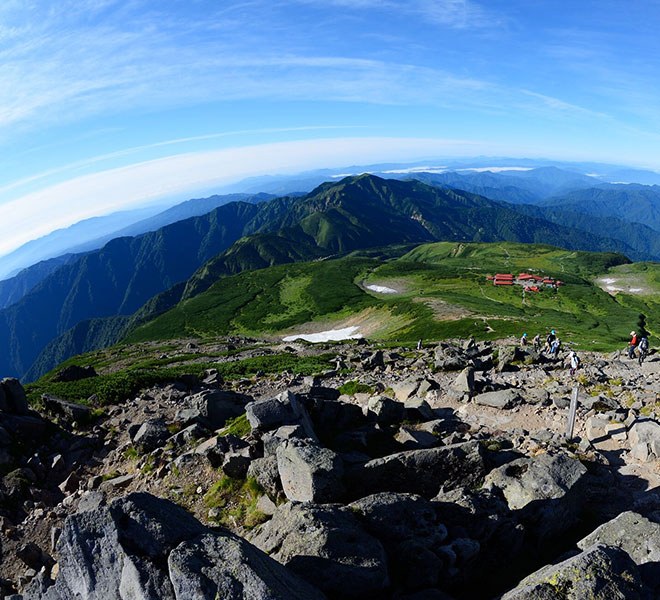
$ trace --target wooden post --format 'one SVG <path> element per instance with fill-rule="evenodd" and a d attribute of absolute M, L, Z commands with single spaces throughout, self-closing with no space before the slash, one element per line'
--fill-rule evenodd
<path fill-rule="evenodd" d="M 572 388 L 572 394 L 570 406 L 569 411 L 568 421 L 566 433 L 566 440 L 572 440 L 573 436 L 578 400 L 579 385 Z"/>

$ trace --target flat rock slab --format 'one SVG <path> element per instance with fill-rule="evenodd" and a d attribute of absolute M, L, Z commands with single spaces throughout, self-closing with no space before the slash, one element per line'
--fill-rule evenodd
<path fill-rule="evenodd" d="M 503 409 L 508 409 L 513 407 L 521 401 L 521 398 L 517 390 L 507 389 L 480 394 L 474 397 L 474 402 L 480 405 Z"/>
<path fill-rule="evenodd" d="M 471 441 L 441 447 L 400 452 L 381 458 L 372 460 L 361 466 L 354 467 L 348 471 L 345 478 L 347 491 L 352 497 L 357 498 L 384 491 L 415 493 L 431 499 L 437 494 L 441 488 L 450 489 L 460 485 L 473 486 L 481 484 L 486 471 L 482 447 L 477 441 Z"/>

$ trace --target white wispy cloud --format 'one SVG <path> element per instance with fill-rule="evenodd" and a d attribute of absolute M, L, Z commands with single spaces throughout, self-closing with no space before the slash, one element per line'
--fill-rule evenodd
<path fill-rule="evenodd" d="M 543 106 L 549 109 L 556 114 L 564 114 L 583 118 L 585 117 L 601 119 L 611 119 L 611 116 L 598 111 L 594 111 L 584 107 L 561 100 L 561 99 L 524 89 L 520 90 L 522 94 L 540 101 Z"/>
<path fill-rule="evenodd" d="M 262 3 L 230 3 L 215 11 L 213 2 L 195 4 L 207 7 L 208 16 L 173 14 L 158 4 L 137 0 L 128 2 L 63 0 L 47 10 L 38 2 L 30 10 L 24 2 L 4 5 L 1 13 L 5 25 L 0 34 L 7 42 L 0 47 L 0 135 L 7 138 L 9 126 L 31 127 L 80 119 L 97 114 L 110 115 L 126 110 L 154 110 L 204 102 L 211 98 L 234 100 L 250 98 L 356 101 L 389 104 L 423 103 L 445 105 L 463 103 L 485 102 L 479 96 L 490 83 L 439 68 L 362 57 L 328 54 L 328 48 L 315 50 L 314 39 L 305 40 L 295 26 L 272 17 L 272 31 L 267 34 L 254 23 L 256 12 L 273 11 Z M 456 0 L 417 0 L 411 3 L 385 0 L 381 5 L 460 28 L 481 13 L 476 4 Z M 363 0 L 357 4 L 363 7 L 373 6 L 375 2 Z"/>
<path fill-rule="evenodd" d="M 5 233 L 0 241 L 0 257 L 28 241 L 87 218 L 152 202 L 162 198 L 204 190 L 249 176 L 266 173 L 291 173 L 309 169 L 391 161 L 421 160 L 426 156 L 450 155 L 463 156 L 493 152 L 510 152 L 515 150 L 476 140 L 423 139 L 413 138 L 335 138 L 279 143 L 177 155 L 75 178 L 23 196 L 0 206 L 0 217 Z"/>
<path fill-rule="evenodd" d="M 335 6 L 353 10 L 365 10 L 381 12 L 396 13 L 410 17 L 416 17 L 433 24 L 462 29 L 470 27 L 476 28 L 497 26 L 501 20 L 496 13 L 490 11 L 481 4 L 468 0 L 296 0 L 300 3 L 323 6 Z"/>

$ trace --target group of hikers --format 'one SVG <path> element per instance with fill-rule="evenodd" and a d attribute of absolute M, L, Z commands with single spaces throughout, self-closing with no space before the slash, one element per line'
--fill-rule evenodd
<path fill-rule="evenodd" d="M 649 345 L 647 336 L 643 333 L 638 336 L 634 330 L 630 332 L 631 339 L 628 345 L 628 358 L 633 359 L 638 358 L 639 364 L 641 365 L 649 350 Z M 637 349 L 637 357 L 635 353 Z"/>
<path fill-rule="evenodd" d="M 628 345 L 628 356 L 631 360 L 637 358 L 641 366 L 649 350 L 649 343 L 646 334 L 642 334 L 638 337 L 635 331 L 630 331 L 631 339 Z M 557 360 L 561 349 L 561 341 L 558 337 L 554 329 L 546 336 L 544 349 L 553 360 Z M 572 377 L 581 364 L 580 359 L 575 351 L 571 350 L 568 357 L 570 361 L 570 373 Z M 541 352 L 541 336 L 537 333 L 532 342 L 532 346 L 537 352 Z M 520 342 L 521 346 L 525 346 L 529 345 L 527 333 L 523 333 Z"/>
<path fill-rule="evenodd" d="M 553 330 L 546 336 L 545 343 L 545 350 L 549 353 L 552 358 L 557 358 L 561 347 L 561 341 L 557 336 L 555 330 Z M 532 343 L 535 350 L 539 352 L 541 351 L 541 337 L 539 333 L 533 338 Z M 528 338 L 527 333 L 523 333 L 519 343 L 523 346 L 528 346 Z"/>
<path fill-rule="evenodd" d="M 554 361 L 558 359 L 562 344 L 554 329 L 546 336 L 544 349 Z M 569 354 L 570 364 L 570 373 L 572 377 L 580 365 L 580 360 L 577 354 L 574 350 L 571 350 Z M 541 336 L 537 333 L 532 342 L 533 348 L 538 352 L 542 352 L 541 345 Z M 523 333 L 519 343 L 523 346 L 528 346 L 528 338 L 527 333 Z"/>

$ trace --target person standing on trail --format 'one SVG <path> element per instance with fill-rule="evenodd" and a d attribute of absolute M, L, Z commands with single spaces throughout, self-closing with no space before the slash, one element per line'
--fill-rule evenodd
<path fill-rule="evenodd" d="M 416 348 L 418 351 L 422 349 L 422 339 L 420 338 L 417 343 L 417 347 Z"/>
<path fill-rule="evenodd" d="M 555 360 L 558 358 L 559 352 L 561 345 L 559 338 L 555 337 L 551 345 L 551 349 L 550 353 L 551 357 Z"/>
<path fill-rule="evenodd" d="M 540 349 L 541 344 L 540 339 L 540 334 L 537 333 L 535 337 L 533 339 L 533 346 L 536 351 L 539 351 Z"/>
<path fill-rule="evenodd" d="M 580 365 L 580 360 L 576 352 L 572 350 L 569 356 L 570 358 L 570 375 L 573 376 Z"/>
<path fill-rule="evenodd" d="M 527 344 L 527 333 L 523 333 L 523 334 L 520 340 L 520 345 L 522 346 L 526 346 Z"/>
<path fill-rule="evenodd" d="M 639 353 L 639 365 L 641 366 L 645 358 L 648 353 L 649 348 L 648 339 L 644 334 L 640 339 L 638 347 Z"/>
<path fill-rule="evenodd" d="M 629 352 L 628 354 L 630 359 L 634 359 L 635 357 L 635 349 L 637 345 L 637 336 L 635 331 L 631 331 L 630 336 L 631 334 L 631 339 L 629 343 Z"/>
<path fill-rule="evenodd" d="M 546 338 L 546 343 L 547 349 L 551 354 L 552 352 L 552 348 L 554 341 L 555 343 L 556 337 L 555 331 L 553 328 Z"/>

